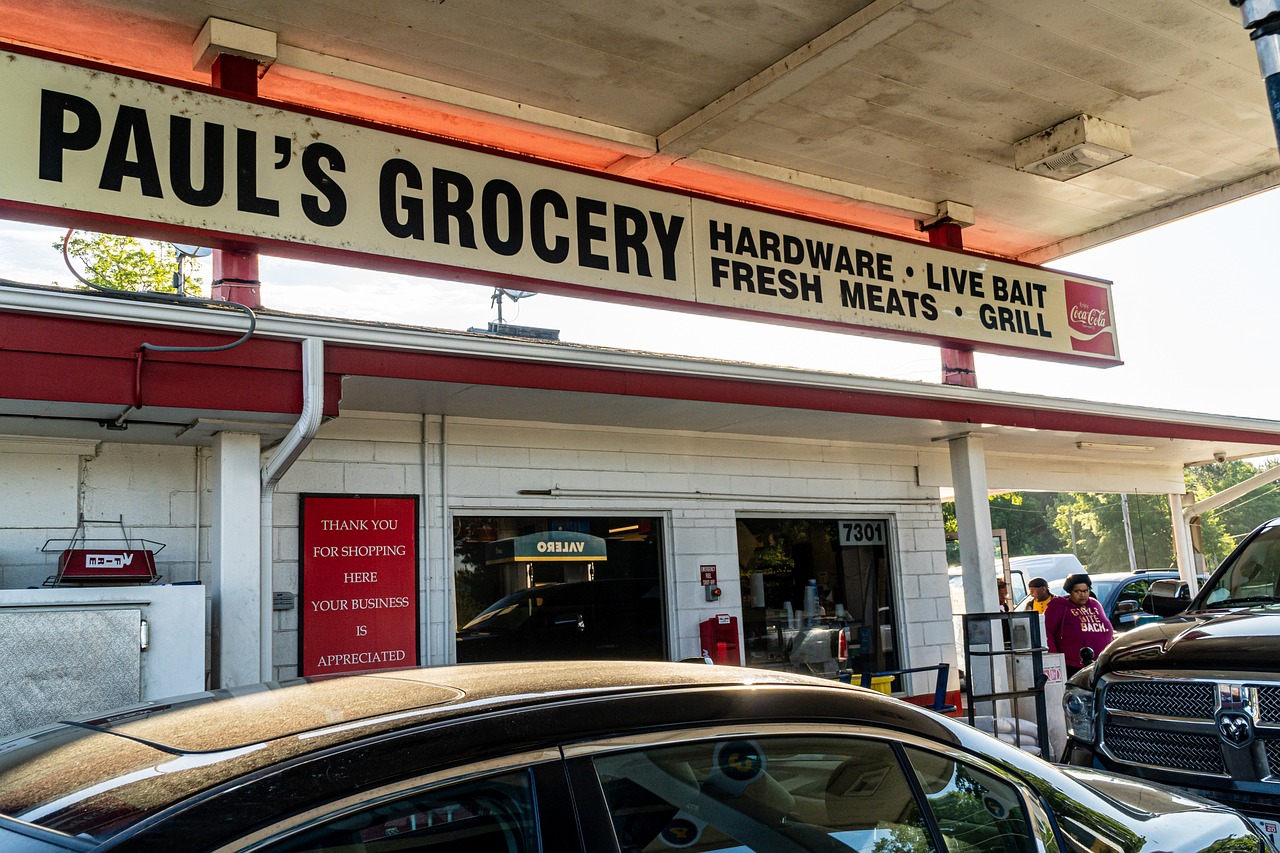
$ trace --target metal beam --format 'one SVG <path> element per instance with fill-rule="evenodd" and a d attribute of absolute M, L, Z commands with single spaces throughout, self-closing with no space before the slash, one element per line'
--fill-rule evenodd
<path fill-rule="evenodd" d="M 848 18 L 737 86 L 698 111 L 658 135 L 659 152 L 675 156 L 687 156 L 713 142 L 730 129 L 849 62 L 872 46 L 881 44 L 928 14 L 899 0 L 876 0 Z"/>

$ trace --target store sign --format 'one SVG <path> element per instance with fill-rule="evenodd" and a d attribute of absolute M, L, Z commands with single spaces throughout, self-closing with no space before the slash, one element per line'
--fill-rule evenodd
<path fill-rule="evenodd" d="M 17 218 L 109 225 L 211 243 L 245 241 L 269 252 L 471 281 L 701 311 L 845 332 L 937 342 L 987 351 L 1106 366 L 1120 363 L 1109 283 L 634 184 L 629 182 L 437 141 L 404 132 L 50 60 L 14 51 L 0 61 L 0 98 L 5 105 L 6 132 L 0 136 L 4 173 L 0 186 L 0 209 Z"/>
<path fill-rule="evenodd" d="M 63 550 L 59 560 L 58 579 L 59 583 L 84 582 L 154 582 L 157 578 L 154 551 L 147 549 L 100 550 L 77 549 Z"/>
<path fill-rule="evenodd" d="M 486 545 L 486 565 L 514 562 L 601 562 L 607 560 L 607 542 L 598 536 L 572 531 L 553 530 L 495 541 Z"/>
<path fill-rule="evenodd" d="M 858 520 L 841 520 L 837 523 L 840 547 L 854 547 L 870 545 L 885 545 L 887 541 L 886 536 L 886 526 L 884 520 Z"/>
<path fill-rule="evenodd" d="M 300 674 L 317 675 L 418 665 L 417 496 L 301 496 L 300 541 Z"/>

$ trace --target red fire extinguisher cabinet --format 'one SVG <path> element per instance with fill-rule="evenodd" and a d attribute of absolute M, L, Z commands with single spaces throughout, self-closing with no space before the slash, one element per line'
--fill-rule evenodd
<path fill-rule="evenodd" d="M 739 638 L 738 617 L 726 614 L 719 614 L 701 623 L 700 630 L 703 654 L 709 656 L 713 663 L 725 665 L 741 665 Z"/>

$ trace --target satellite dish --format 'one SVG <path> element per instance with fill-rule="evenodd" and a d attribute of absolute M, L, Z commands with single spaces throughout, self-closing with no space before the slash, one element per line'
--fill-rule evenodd
<path fill-rule="evenodd" d="M 491 304 L 496 305 L 498 313 L 497 323 L 501 325 L 505 323 L 503 316 L 502 305 L 504 296 L 514 303 L 523 298 L 538 294 L 533 292 L 517 290 L 510 290 L 499 287 L 495 287 L 491 299 Z"/>
<path fill-rule="evenodd" d="M 176 252 L 181 255 L 194 258 L 199 258 L 206 257 L 212 254 L 212 248 L 204 247 L 188 244 L 181 244 L 171 243 Z"/>

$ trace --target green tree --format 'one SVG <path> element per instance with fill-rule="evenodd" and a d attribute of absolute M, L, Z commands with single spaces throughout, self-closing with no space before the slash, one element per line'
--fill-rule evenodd
<path fill-rule="evenodd" d="M 78 265 L 77 269 L 83 278 L 95 285 L 118 290 L 176 293 L 174 275 L 178 268 L 178 254 L 171 244 L 141 240 L 126 236 L 86 232 L 75 232 L 67 244 L 67 253 Z M 199 276 L 187 276 L 183 295 L 199 295 L 201 283 Z M 57 251 L 62 252 L 64 243 L 58 241 L 52 245 Z"/>
<path fill-rule="evenodd" d="M 1091 572 L 1126 571 L 1129 567 L 1128 544 L 1124 526 L 1122 497 L 1117 494 L 1093 493 L 1069 493 L 1057 507 L 1054 524 L 1071 546 L 1070 537 L 1075 536 L 1075 549 L 1081 560 Z M 1159 568 L 1175 564 L 1172 532 L 1167 495 L 1134 494 L 1128 496 L 1135 559 L 1138 568 Z"/>
<path fill-rule="evenodd" d="M 989 505 L 993 529 L 1005 529 L 1010 556 L 1060 552 L 1068 549 L 1067 541 L 1054 525 L 1055 509 L 1065 496 L 1058 493 L 1015 492 L 990 496 Z M 955 565 L 959 563 L 958 544 L 954 541 L 957 531 L 954 502 L 943 503 L 944 528 L 948 538 L 947 547 L 948 564 Z"/>
<path fill-rule="evenodd" d="M 1262 523 L 1280 516 L 1280 485 L 1270 482 L 1221 507 L 1201 515 L 1201 546 L 1208 567 L 1215 567 L 1228 555 L 1242 537 Z M 1188 491 L 1195 500 L 1202 500 L 1280 464 L 1275 458 L 1259 464 L 1243 461 L 1212 463 L 1188 469 L 1186 479 Z"/>
<path fill-rule="evenodd" d="M 1092 572 L 1127 571 L 1129 564 L 1121 497 L 1117 494 L 1085 493 L 1025 493 L 994 495 L 989 502 L 993 529 L 1006 529 L 1010 556 L 1074 551 Z M 1218 566 L 1240 539 L 1263 522 L 1280 516 L 1280 483 L 1268 483 L 1228 504 L 1201 516 L 1201 548 L 1208 570 Z M 1138 568 L 1158 568 L 1176 565 L 1168 497 L 1162 494 L 1130 494 L 1128 499 L 1135 556 Z M 1212 463 L 1186 469 L 1184 479 L 1192 500 L 1202 500 L 1280 464 L 1277 458 L 1259 464 L 1243 461 Z M 948 535 L 948 563 L 959 564 L 954 503 L 943 503 L 944 526 Z"/>
<path fill-rule="evenodd" d="M 1006 530 L 1010 556 L 1018 556 L 1061 552 L 1069 548 L 1067 540 L 1053 524 L 1057 506 L 1062 500 L 1060 493 L 1022 492 L 993 495 L 989 501 L 993 528 Z"/>

